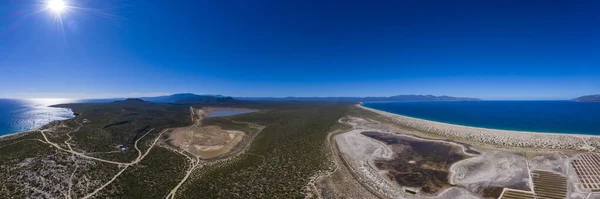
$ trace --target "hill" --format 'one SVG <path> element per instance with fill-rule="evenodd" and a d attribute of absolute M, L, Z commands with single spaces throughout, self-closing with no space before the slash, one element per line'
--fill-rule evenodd
<path fill-rule="evenodd" d="M 281 98 L 267 97 L 241 97 L 235 98 L 241 100 L 264 101 L 328 101 L 351 102 L 356 102 L 379 101 L 477 101 L 481 100 L 476 98 L 460 97 L 445 96 L 423 95 L 395 95 L 397 96 L 381 97 L 285 97 Z"/>
<path fill-rule="evenodd" d="M 200 95 L 189 93 L 178 93 L 180 94 L 175 94 L 163 96 L 145 97 L 135 98 L 141 100 L 149 102 L 160 103 L 214 103 L 227 102 L 234 101 L 234 99 L 230 97 L 218 95 Z M 79 103 L 108 103 L 118 101 L 122 101 L 134 98 L 96 98 L 98 99 L 88 99 L 80 100 Z"/>
<path fill-rule="evenodd" d="M 573 101 L 582 102 L 600 102 L 600 94 L 596 94 L 598 95 L 589 95 L 583 96 L 576 98 L 572 99 Z"/>
<path fill-rule="evenodd" d="M 200 95 L 189 93 L 181 93 L 177 94 L 169 95 L 165 96 L 149 97 L 145 97 L 139 98 L 146 101 L 159 102 L 172 102 L 176 103 L 207 102 L 220 102 L 233 101 L 234 99 L 230 97 L 227 97 L 219 95 Z"/>

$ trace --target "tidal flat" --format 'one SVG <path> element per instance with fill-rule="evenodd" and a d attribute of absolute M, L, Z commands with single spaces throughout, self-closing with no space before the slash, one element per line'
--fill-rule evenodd
<path fill-rule="evenodd" d="M 376 167 L 381 170 L 387 170 L 387 174 L 390 179 L 395 181 L 402 186 L 420 188 L 423 193 L 428 194 L 435 194 L 450 186 L 448 177 L 449 175 L 449 169 L 452 164 L 468 157 L 458 146 L 442 142 L 430 142 L 423 140 L 414 139 L 404 136 L 397 136 L 371 131 L 361 133 L 364 135 L 383 142 L 387 145 L 391 147 L 395 155 L 392 160 L 375 160 L 374 162 Z"/>
<path fill-rule="evenodd" d="M 349 131 L 333 136 L 332 141 L 337 148 L 337 152 L 347 169 L 358 182 L 377 197 L 392 198 L 501 198 L 504 194 L 508 196 L 514 193 L 528 194 L 532 196 L 552 195 L 556 192 L 567 196 L 566 198 L 586 198 L 591 192 L 582 185 L 581 176 L 576 175 L 572 164 L 573 160 L 582 159 L 584 154 L 595 154 L 597 136 L 592 136 L 515 132 L 467 127 L 417 119 L 357 106 L 352 109 L 348 115 L 338 121 L 353 127 Z M 534 189 L 534 179 L 546 179 L 545 175 L 539 178 L 540 173 L 547 174 L 554 179 L 565 179 L 556 190 Z M 498 140 L 506 142 L 490 142 L 496 138 L 502 138 Z M 507 142 L 514 138 L 517 142 Z"/>

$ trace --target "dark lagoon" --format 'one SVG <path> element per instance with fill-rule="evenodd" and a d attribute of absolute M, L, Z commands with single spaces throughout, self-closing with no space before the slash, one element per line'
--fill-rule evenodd
<path fill-rule="evenodd" d="M 440 122 L 460 125 L 496 129 L 539 132 L 600 135 L 600 103 L 590 103 L 567 101 L 462 101 L 458 102 L 370 102 L 364 103 L 364 106 L 396 114 L 428 120 Z"/>

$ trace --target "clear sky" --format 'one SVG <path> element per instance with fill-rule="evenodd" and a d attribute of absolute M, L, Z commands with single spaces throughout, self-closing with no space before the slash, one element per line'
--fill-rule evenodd
<path fill-rule="evenodd" d="M 182 92 L 236 96 L 383 96 L 402 94 L 426 94 L 477 97 L 484 99 L 570 99 L 580 95 L 600 93 L 600 1 L 590 0 L 541 1 L 475 0 L 405 1 L 401 0 L 377 1 L 274 0 L 270 1 L 226 0 L 171 1 L 157 0 L 65 0 L 71 8 L 61 14 L 62 26 L 50 10 L 45 10 L 45 0 L 1 0 L 0 7 L 0 97 L 131 97 Z"/>

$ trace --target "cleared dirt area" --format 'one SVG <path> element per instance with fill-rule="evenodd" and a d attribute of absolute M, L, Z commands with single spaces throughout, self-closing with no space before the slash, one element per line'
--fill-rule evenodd
<path fill-rule="evenodd" d="M 182 149 L 202 159 L 210 159 L 219 157 L 227 154 L 233 150 L 243 139 L 246 134 L 241 131 L 229 130 L 225 130 L 218 126 L 202 126 L 201 123 L 204 116 L 209 113 L 210 109 L 205 110 L 201 109 L 196 109 L 192 111 L 194 120 L 194 124 L 190 126 L 173 129 L 173 130 L 169 135 L 169 141 L 171 145 Z"/>
<path fill-rule="evenodd" d="M 525 157 L 520 155 L 499 151 L 485 151 L 482 155 L 460 161 L 453 165 L 451 169 L 451 182 L 456 185 L 464 186 L 471 191 L 476 193 L 480 193 L 486 197 L 497 197 L 498 191 L 496 188 L 503 187 L 526 191 L 531 191 L 529 186 L 530 178 Z"/>
<path fill-rule="evenodd" d="M 343 133 L 345 131 L 337 131 L 329 134 L 327 138 L 327 142 L 333 153 L 332 156 L 333 169 L 317 175 L 314 184 L 310 184 L 308 187 L 314 189 L 317 198 L 333 199 L 334 198 L 353 198 L 370 199 L 381 198 L 378 194 L 371 190 L 355 178 L 354 174 L 349 170 L 348 166 L 341 158 L 338 148 L 337 143 L 332 140 L 333 136 Z M 345 118 L 338 120 L 338 122 L 342 122 Z M 312 194 L 306 198 L 312 198 Z"/>
<path fill-rule="evenodd" d="M 196 127 L 187 127 L 176 129 L 170 134 L 171 144 L 178 147 L 203 159 L 209 159 L 214 158 L 229 152 L 241 141 L 245 134 L 244 132 L 238 131 L 224 130 L 217 126 L 205 126 L 203 127 L 200 126 Z"/>

